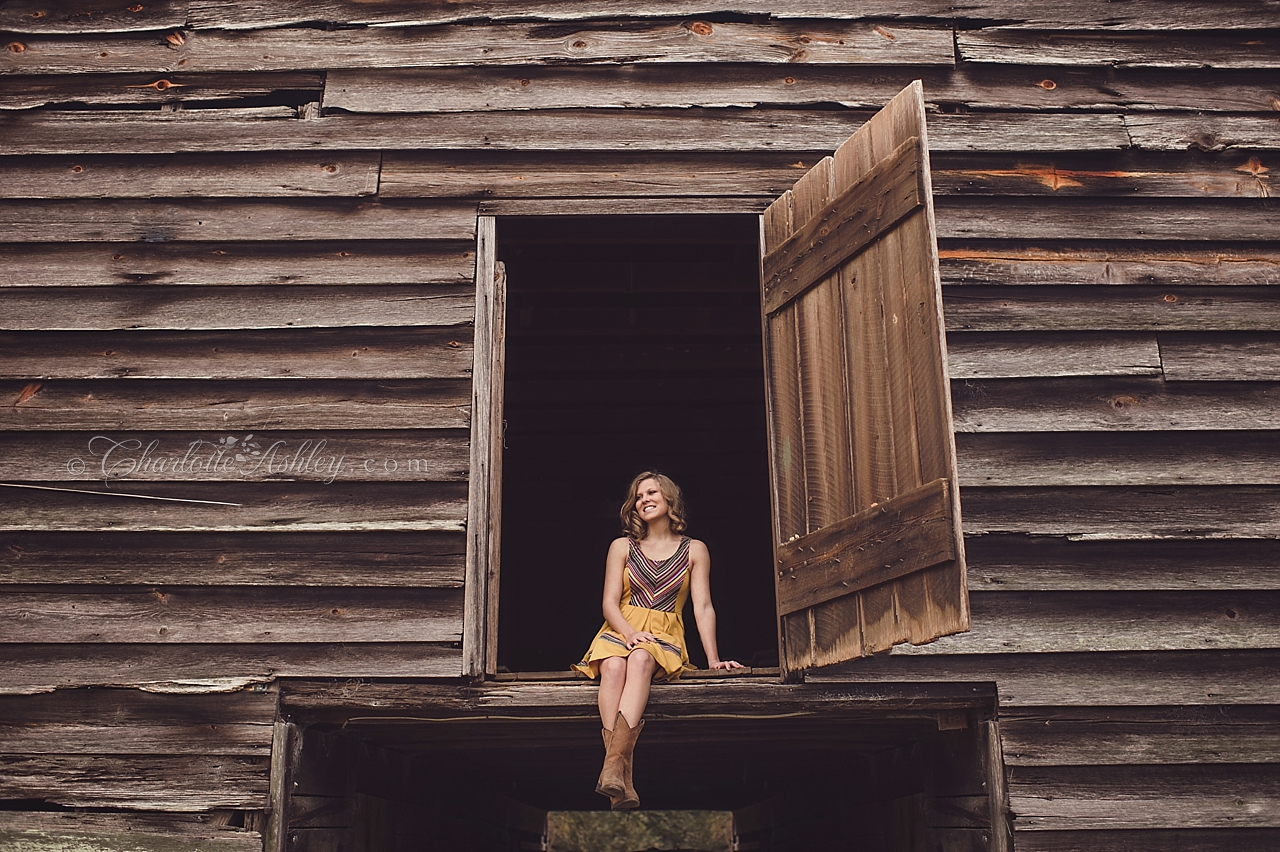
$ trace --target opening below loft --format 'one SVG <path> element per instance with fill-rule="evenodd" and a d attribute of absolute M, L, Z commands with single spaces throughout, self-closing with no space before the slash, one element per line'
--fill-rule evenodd
<path fill-rule="evenodd" d="M 720 655 L 757 667 L 777 666 L 777 633 L 772 565 L 770 500 L 758 275 L 759 219 L 753 215 L 499 217 L 496 226 L 497 257 L 506 268 L 504 437 L 497 660 L 499 671 L 563 671 L 580 658 L 601 622 L 600 602 L 605 552 L 619 532 L 618 511 L 631 476 L 648 468 L 665 472 L 683 487 L 689 510 L 689 534 L 706 542 L 712 556 L 712 596 L 718 612 Z M 694 665 L 707 665 L 690 612 L 685 611 L 686 635 Z"/>

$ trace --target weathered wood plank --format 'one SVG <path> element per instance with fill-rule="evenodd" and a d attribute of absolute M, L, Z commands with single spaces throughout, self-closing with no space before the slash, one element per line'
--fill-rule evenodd
<path fill-rule="evenodd" d="M 1020 533 L 1103 539 L 1118 538 L 1280 538 L 1280 490 L 1270 486 L 1191 486 L 1163 487 L 1080 486 L 1049 488 L 972 488 L 965 490 L 965 534 Z"/>
<path fill-rule="evenodd" d="M 350 152 L 331 155 L 308 153 L 275 153 L 268 155 L 177 155 L 170 157 L 0 157 L 0 196 L 17 199 L 106 198 L 252 197 L 274 197 L 363 196 L 377 193 L 380 157 L 376 152 Z"/>
<path fill-rule="evenodd" d="M 13 852 L 187 852 L 194 848 L 216 852 L 262 852 L 262 838 L 258 832 L 226 826 L 215 826 L 207 814 L 192 815 L 127 813 L 120 814 L 64 813 L 8 811 L 0 813 L 0 844 Z"/>
<path fill-rule="evenodd" d="M 0 76 L 0 109 L 28 109 L 50 105 L 84 104 L 97 106 L 112 105 L 183 104 L 250 99 L 288 105 L 319 101 L 325 88 L 322 74 L 309 72 L 287 72 L 276 74 L 95 74 L 45 75 L 33 77 Z"/>
<path fill-rule="evenodd" d="M 0 487 L 0 530 L 15 532 L 54 531 L 122 531 L 225 532 L 278 530 L 287 532 L 388 531 L 462 531 L 465 521 L 466 489 L 463 483 L 381 483 L 377 485 L 344 482 L 338 469 L 331 483 L 177 483 L 129 484 L 108 489 L 72 481 L 59 486 L 75 491 L 52 491 L 9 485 Z"/>
<path fill-rule="evenodd" d="M 284 589 L 171 586 L 150 588 L 144 587 L 47 591 L 42 587 L 9 587 L 0 606 L 0 644 L 160 643 L 173 644 L 352 642 L 458 642 L 462 634 L 462 592 L 458 589 L 333 589 L 299 588 Z"/>
<path fill-rule="evenodd" d="M 1280 845 L 1280 829 L 1180 829 L 1024 831 L 1017 834 L 1017 849 L 1021 852 L 1072 852 L 1086 848 L 1094 852 L 1163 852 L 1174 848 L 1191 852 L 1268 852 Z"/>
<path fill-rule="evenodd" d="M 0 329 L 23 331 L 101 331 L 147 329 L 166 330 L 218 330 L 357 327 L 424 327 L 470 325 L 475 311 L 474 289 L 461 285 L 454 287 L 434 285 L 345 286 L 336 299 L 334 288 L 290 285 L 279 287 L 218 287 L 184 286 L 178 288 L 115 285 L 104 287 L 10 288 L 5 295 L 6 310 L 0 317 Z"/>
<path fill-rule="evenodd" d="M 8 242 L 143 242 L 248 240 L 263 241 L 378 239 L 390 235 L 400 238 L 415 237 L 425 240 L 465 240 L 474 237 L 475 204 L 453 204 L 316 199 L 305 202 L 196 200 L 182 202 L 118 200 L 84 201 L 11 200 L 0 208 L 0 226 Z"/>
<path fill-rule="evenodd" d="M 1227 430 L 1280 429 L 1280 384 L 1198 383 L 1167 383 L 1160 379 L 1104 379 L 1076 378 L 1066 379 L 970 381 L 953 381 L 956 431 L 975 432 Z"/>
<path fill-rule="evenodd" d="M 1215 152 L 1225 150 L 1268 150 L 1280 147 L 1280 129 L 1273 117 L 1241 116 L 1173 116 L 1168 118 L 1143 115 L 1125 116 L 1125 125 L 1135 148 L 1157 150 L 1195 150 Z"/>
<path fill-rule="evenodd" d="M 1198 200 L 1088 200 L 1084 199 L 966 198 L 947 196 L 937 198 L 938 239 L 995 239 L 1016 240 L 1039 239 L 1081 240 L 1248 240 L 1265 241 L 1275 238 L 1274 211 L 1264 206 L 1238 204 L 1226 199 Z"/>
<path fill-rule="evenodd" d="M 288 285 L 433 284 L 463 284 L 471 282 L 475 263 L 473 242 L 351 242 L 339 243 L 311 242 L 235 243 L 204 244 L 200 243 L 14 244 L 0 244 L 0 262 L 8 273 L 0 282 L 0 288 L 23 286 L 185 285 L 244 286 Z"/>
<path fill-rule="evenodd" d="M 168 332 L 164 331 L 39 333 L 35 332 L 0 332 L 0 347 L 13 353 L 0 368 L 0 379 L 85 379 L 116 378 L 195 379 L 328 378 L 339 379 L 380 378 L 399 379 L 468 377 L 471 369 L 471 330 L 466 327 L 452 330 L 389 331 L 384 329 L 356 330 L 301 329 L 248 332 Z"/>
<path fill-rule="evenodd" d="M 470 389 L 468 380 L 384 381 L 373 384 L 357 381 L 325 382 L 322 386 L 264 381 L 179 381 L 141 380 L 0 382 L 0 430 L 100 430 L 123 429 L 181 430 L 251 430 L 274 429 L 313 430 L 354 428 L 405 429 L 465 428 L 468 424 Z"/>
<path fill-rule="evenodd" d="M 90 533 L 15 533 L 0 535 L 0 584 L 54 584 L 232 586 L 341 586 L 445 588 L 462 588 L 465 543 L 460 533 L 285 533 L 263 532 L 238 534 Z"/>
<path fill-rule="evenodd" d="M 129 6 L 98 0 L 60 0 L 56 2 L 42 2 L 38 0 L 12 0 L 0 7 L 0 30 L 24 33 L 60 33 L 77 34 L 97 32 L 137 32 L 184 27 L 187 18 L 188 0 L 162 0 Z"/>
<path fill-rule="evenodd" d="M 175 812 L 192 812 L 226 808 L 261 809 L 265 803 L 268 764 L 264 757 L 215 756 L 63 755 L 0 756 L 0 796 L 9 799 L 36 799 L 71 807 L 118 808 Z"/>
<path fill-rule="evenodd" d="M 850 108 L 879 109 L 914 79 L 922 79 L 926 101 L 934 109 L 961 103 L 973 110 L 1186 110 L 1266 112 L 1272 109 L 1269 99 L 1280 94 L 1264 73 L 1248 71 L 1121 69 L 963 65 L 958 67 L 828 66 L 705 63 L 700 65 L 546 66 L 394 69 L 370 70 L 331 68 L 326 77 L 323 106 L 370 113 L 479 111 L 613 107 L 663 107 L 839 104 Z M 216 75 L 193 75 L 194 80 L 210 79 Z M 29 78 L 36 87 L 46 78 Z"/>
<path fill-rule="evenodd" d="M 1280 68 L 1274 36 L 1251 33 L 1207 33 L 1185 34 L 1176 39 L 1159 32 L 1106 33 L 1065 31 L 1031 32 L 1024 29 L 995 27 L 976 30 L 958 30 L 956 36 L 957 53 L 961 61 L 979 63 L 1004 63 L 1022 65 L 1080 65 L 1171 68 Z"/>
<path fill-rule="evenodd" d="M 1261 286 L 1280 284 L 1280 254 L 1263 246 L 1254 250 L 1204 249 L 1192 247 L 1173 251 L 1134 246 L 1102 249 L 1078 249 L 954 247 L 940 250 L 943 285 L 1128 285 L 1160 287 Z"/>
<path fill-rule="evenodd" d="M 200 697 L 161 695 L 135 690 L 96 690 L 76 689 L 31 696 L 0 696 L 0 751 L 10 754 L 230 754 L 269 756 L 277 699 L 276 693 L 247 691 Z"/>
<path fill-rule="evenodd" d="M 1221 288 L 1153 288 L 1141 286 L 990 286 L 968 285 L 947 290 L 944 300 L 948 330 L 1011 331 L 1038 329 L 1050 331 L 1083 330 L 1280 331 L 1280 287 L 1234 287 L 1227 293 Z"/>
<path fill-rule="evenodd" d="M 414 642 L 403 643 L 209 644 L 182 645 L 146 644 L 28 644 L 5 646 L 6 670 L 0 692 L 12 694 L 33 693 L 75 686 L 136 686 L 150 691 L 180 693 L 211 693 L 228 691 L 281 678 L 300 677 L 358 679 L 369 678 L 454 678 L 461 674 L 461 652 L 455 643 Z M 360 691 L 359 683 L 351 683 L 353 694 Z"/>
<path fill-rule="evenodd" d="M 1280 763 L 1280 722 L 1273 707 L 1245 708 L 1145 708 L 1134 710 L 1123 708 L 1049 708 L 1039 712 L 1016 711 L 1001 715 L 999 724 L 1004 756 L 1010 766 L 1034 766 Z"/>
<path fill-rule="evenodd" d="M 128 483 L 163 481 L 194 483 L 203 482 L 332 481 L 336 464 L 344 481 L 398 482 L 468 481 L 468 441 L 465 432 L 423 431 L 260 432 L 240 435 L 184 432 L 130 432 L 0 432 L 0 478 L 7 481 L 109 483 L 122 488 Z"/>
<path fill-rule="evenodd" d="M 1280 567 L 1274 558 L 1275 542 L 1254 540 L 1148 541 L 1072 541 L 1062 538 L 993 535 L 973 537 L 966 541 L 970 587 L 974 590 L 1001 591 L 1066 591 L 1217 590 L 1240 589 L 1273 590 L 1280 587 Z"/>
<path fill-rule="evenodd" d="M 23 39 L 24 49 L 0 55 L 0 74 L 123 72 L 230 72 L 311 70 L 336 66 L 349 69 L 564 63 L 596 63 L 719 62 L 944 65 L 955 64 L 950 26 L 847 23 L 830 21 L 740 23 L 655 20 L 619 26 L 613 23 L 555 27 L 526 23 L 446 25 L 423 29 L 361 28 L 325 29 L 312 28 L 262 29 L 236 33 L 210 29 L 186 30 L 179 44 L 152 37 L 111 36 L 76 38 L 34 34 Z"/>
<path fill-rule="evenodd" d="M 951 655 L 974 654 L 1163 651 L 1274 648 L 1280 640 L 1280 593 L 1256 591 L 1210 592 L 1057 592 L 1031 593 L 974 591 L 971 595 L 972 625 L 969 632 L 943 637 L 928 645 L 894 647 L 892 655 Z"/>
<path fill-rule="evenodd" d="M 796 110 L 536 110 L 501 113 L 454 113 L 376 116 L 337 113 L 310 120 L 299 120 L 291 109 L 266 108 L 233 110 L 184 110 L 172 113 L 129 111 L 35 111 L 0 114 L 8 154 L 77 155 L 126 151 L 136 154 L 203 152 L 378 149 L 388 150 L 669 151 L 794 151 L 800 139 L 807 151 L 835 149 L 870 116 L 864 111 Z M 974 114 L 937 114 L 930 122 L 930 151 L 1005 151 L 1036 152 L 1121 150 L 1131 146 L 1120 114 Z"/>
<path fill-rule="evenodd" d="M 1185 651 L 1039 654 L 951 655 L 885 655 L 858 660 L 807 675 L 809 681 L 874 684 L 889 681 L 908 683 L 955 682 L 996 682 L 1002 708 L 1077 705 L 1118 706 L 1275 704 L 1280 696 L 1280 685 L 1272 675 L 1280 658 L 1275 650 L 1259 651 Z"/>
<path fill-rule="evenodd" d="M 1272 432 L 1220 432 L 1184 431 L 1154 436 L 1139 432 L 1120 433 L 1094 432 L 1020 434 L 970 433 L 957 436 L 962 487 L 996 486 L 1207 485 L 1280 485 L 1280 442 Z"/>
<path fill-rule="evenodd" d="M 1266 334 L 1163 333 L 1159 336 L 1164 377 L 1171 381 L 1280 381 L 1280 335 Z"/>
<path fill-rule="evenodd" d="M 1280 781 L 1271 765 L 1218 765 L 1214 766 L 1036 767 L 1011 767 L 1009 773 L 1010 804 L 1021 830 L 1219 828 L 1275 828 L 1280 821 Z"/>
<path fill-rule="evenodd" d="M 1160 352 L 1155 334 L 1110 334 L 1081 332 L 1027 333 L 1011 332 L 989 333 L 950 332 L 946 338 L 951 380 L 1030 377 L 1159 375 L 1161 369 Z"/>

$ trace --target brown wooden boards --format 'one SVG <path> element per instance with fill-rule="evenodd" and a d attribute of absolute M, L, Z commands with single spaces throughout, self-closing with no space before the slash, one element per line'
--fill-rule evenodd
<path fill-rule="evenodd" d="M 921 83 L 915 82 L 770 207 L 763 218 L 762 293 L 775 515 L 775 552 L 783 669 L 793 672 L 864 656 L 905 641 L 923 643 L 969 627 L 959 503 Z"/>

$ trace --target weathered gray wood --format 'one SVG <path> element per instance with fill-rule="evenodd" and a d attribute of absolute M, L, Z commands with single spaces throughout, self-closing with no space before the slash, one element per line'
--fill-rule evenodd
<path fill-rule="evenodd" d="M 199 697 L 158 695 L 135 690 L 90 690 L 78 689 L 33 696 L 0 696 L 0 751 L 9 754 L 63 754 L 132 755 L 136 754 L 241 755 L 269 756 L 277 695 L 273 692 L 241 692 Z"/>
<path fill-rule="evenodd" d="M 834 149 L 870 116 L 864 111 L 791 110 L 754 111 L 733 109 L 692 112 L 688 110 L 558 110 L 375 116 L 340 113 L 300 121 L 291 109 L 265 108 L 232 110 L 186 110 L 168 114 L 134 111 L 9 113 L 0 116 L 9 154 L 154 153 L 377 149 L 391 150 L 666 151 L 743 151 L 794 150 L 800 139 L 809 151 Z M 1037 114 L 938 114 L 930 123 L 930 151 L 1104 151 L 1132 147 L 1120 114 Z"/>
<path fill-rule="evenodd" d="M 474 313 L 474 291 L 464 286 L 444 287 L 436 285 L 358 286 L 343 287 L 339 296 L 329 287 L 294 286 L 254 288 L 240 287 L 198 287 L 164 288 L 153 285 L 135 287 L 115 285 L 101 288 L 10 288 L 5 295 L 6 311 L 0 317 L 0 329 L 24 331 L 100 331 L 136 329 L 183 330 L 279 329 L 292 328 L 452 326 L 471 324 Z"/>
<path fill-rule="evenodd" d="M 894 647 L 893 655 L 934 655 L 1194 650 L 1272 648 L 1280 637 L 1280 595 L 1274 592 L 1057 592 L 1052 593 L 974 592 L 971 596 L 972 624 L 971 631 L 942 638 L 928 645 Z"/>
<path fill-rule="evenodd" d="M 1148 434 L 1133 432 L 1121 434 L 1090 432 L 1022 434 L 966 434 L 957 436 L 962 487 L 994 486 L 1115 485 L 1280 485 L 1280 443 L 1271 432 L 1183 432 L 1161 435 L 1156 441 Z"/>
<path fill-rule="evenodd" d="M 1027 333 L 1010 332 L 986 333 L 950 332 L 948 336 L 948 354 L 951 380 L 1034 377 L 1091 376 L 1128 376 L 1159 375 L 1161 369 L 1160 353 L 1155 334 L 1111 334 L 1079 332 Z"/>
<path fill-rule="evenodd" d="M 1158 287 L 1257 286 L 1280 284 L 1280 254 L 1263 246 L 1254 250 L 1206 249 L 1190 246 L 1173 251 L 1148 248 L 1139 245 L 1101 249 L 1057 248 L 986 248 L 968 247 L 946 248 L 940 252 L 943 285 L 994 284 L 1021 285 L 1134 285 Z"/>
<path fill-rule="evenodd" d="M 1004 532 L 1096 538 L 1280 538 L 1280 489 L 1268 486 L 1211 486 L 1133 487 L 1110 486 L 1104 487 L 1020 488 L 971 488 L 965 491 L 965 534 Z"/>
<path fill-rule="evenodd" d="M 1067 767 L 1014 767 L 1010 769 L 1010 800 L 1020 828 L 1027 830 L 1174 828 L 1274 828 L 1280 820 L 1280 784 L 1273 767 L 1264 765 L 1187 766 Z"/>
<path fill-rule="evenodd" d="M 381 677 L 386 678 L 456 677 L 460 670 L 461 652 L 455 644 L 411 643 L 202 644 L 192 645 L 133 644 L 53 645 L 13 645 L 5 647 L 6 669 L 0 692 L 21 694 L 75 686 L 137 686 L 154 691 L 194 693 L 223 692 L 287 677 L 305 677 L 357 679 Z"/>
<path fill-rule="evenodd" d="M 953 381 L 956 429 L 960 432 L 978 432 L 1223 430 L 1280 429 L 1280 385 L 1225 383 L 1167 383 L 1160 379 L 1078 379 Z"/>
<path fill-rule="evenodd" d="M 469 383 L 465 380 L 383 381 L 374 386 L 358 381 L 325 382 L 322 386 L 264 381 L 179 381 L 141 380 L 0 382 L 0 430 L 113 430 L 125 429 L 186 430 L 339 429 L 356 427 L 377 429 L 466 428 L 469 416 Z"/>
<path fill-rule="evenodd" d="M 159 201 L 107 200 L 91 202 L 13 200 L 0 207 L 0 229 L 9 242 L 143 242 L 249 240 L 268 241 L 403 238 L 414 237 L 425 240 L 466 240 L 474 235 L 475 205 L 398 202 L 386 203 L 331 199 L 312 199 L 304 203 L 221 201 Z"/>
<path fill-rule="evenodd" d="M 1270 197 L 1280 191 L 1280 184 L 1258 157 L 1239 154 L 1205 163 L 1197 157 L 1186 161 L 1159 162 L 1137 168 L 1125 158 L 1108 159 L 1099 155 L 1083 158 L 1061 156 L 1036 162 L 1012 162 L 1006 157 L 946 157 L 935 160 L 932 173 L 935 195 L 966 195 L 1168 197 L 1206 198 Z M 1168 130 L 1166 119 L 1159 125 Z"/>
<path fill-rule="evenodd" d="M 884 655 L 860 660 L 808 675 L 810 681 L 826 683 L 846 682 L 873 685 L 888 680 L 905 684 L 947 682 L 996 682 L 1002 707 L 1083 705 L 1118 706 L 1181 705 L 1252 705 L 1260 703 L 1276 703 L 1280 688 L 1272 674 L 1278 659 L 1275 650 L 1258 651 L 1209 651 L 967 655 Z"/>
<path fill-rule="evenodd" d="M 1221 288 L 1155 288 L 1139 286 L 969 286 L 953 288 L 943 295 L 948 330 L 1003 331 L 1045 330 L 1050 331 L 1085 330 L 1280 331 L 1280 287 L 1233 287 L 1228 293 Z"/>
<path fill-rule="evenodd" d="M 325 533 L 163 534 L 154 532 L 87 534 L 65 533 L 15 533 L 0 535 L 0 584 L 186 585 L 191 586 L 342 586 L 440 588 L 462 588 L 465 542 L 460 533 Z"/>
<path fill-rule="evenodd" d="M 8 799 L 37 799 L 70 807 L 121 808 L 177 812 L 193 812 L 224 808 L 260 809 L 266 802 L 267 766 L 264 758 L 231 756 L 47 755 L 32 756 L 0 756 L 0 795 Z"/>
<path fill-rule="evenodd" d="M 141 643 L 332 642 L 455 642 L 461 639 L 462 593 L 455 589 L 416 590 L 396 589 L 281 589 L 193 588 L 183 586 L 159 588 L 124 587 L 110 591 L 20 590 L 11 586 L 0 605 L 0 643 L 15 644 Z"/>
<path fill-rule="evenodd" d="M 1017 712 L 1001 715 L 1000 728 L 1005 758 L 1010 765 L 1029 766 L 1199 764 L 1248 764 L 1280 762 L 1280 723 L 1273 708 L 1136 709 L 1050 708 L 1040 712 Z"/>
<path fill-rule="evenodd" d="M 1167 240 L 1271 240 L 1276 232 L 1271 210 L 1253 205 L 1233 205 L 1227 200 L 1192 201 L 1116 200 L 1061 199 L 1051 202 L 1040 199 L 1011 198 L 983 199 L 945 196 L 938 199 L 939 239 L 952 239 Z"/>
<path fill-rule="evenodd" d="M 277 101 L 319 100 L 325 85 L 321 73 L 287 72 L 276 74 L 101 74 L 45 75 L 34 77 L 0 76 L 0 109 L 27 109 L 56 104 L 126 105 L 171 104 L 268 98 Z"/>
<path fill-rule="evenodd" d="M 1156 150 L 1194 150 L 1207 151 L 1269 149 L 1280 147 L 1280 131 L 1272 117 L 1236 116 L 1175 116 L 1164 119 L 1145 115 L 1126 115 L 1125 126 L 1135 147 Z"/>
<path fill-rule="evenodd" d="M 1088 65 L 1134 67 L 1213 68 L 1278 68 L 1280 64 L 1276 57 L 1274 36 L 1249 33 L 1199 33 L 1170 38 L 1164 33 L 1031 32 L 997 27 L 956 31 L 957 56 L 964 62 L 1030 65 Z"/>
<path fill-rule="evenodd" d="M 383 431 L 367 432 L 260 432 L 247 434 L 131 431 L 125 432 L 45 432 L 0 433 L 0 481 L 110 483 L 115 487 L 157 481 L 193 483 L 228 481 L 330 481 L 334 474 L 329 460 L 342 458 L 340 477 L 346 481 L 391 482 L 468 481 L 468 442 L 464 433 Z"/>
<path fill-rule="evenodd" d="M 0 332 L 0 347 L 14 353 L 0 368 L 0 378 L 37 380 L 118 378 L 191 379 L 329 378 L 338 379 L 377 378 L 400 379 L 468 377 L 471 367 L 471 330 L 465 327 L 453 330 L 392 331 L 383 329 L 355 330 L 300 329 L 251 332 L 70 332 L 55 334 L 28 332 Z"/>
<path fill-rule="evenodd" d="M 266 823 L 263 839 L 264 852 L 284 852 L 288 847 L 288 836 L 291 818 L 293 814 L 292 792 L 295 786 L 292 780 L 301 755 L 303 732 L 299 726 L 285 719 L 278 719 L 274 722 L 270 761 L 270 769 L 267 805 L 265 809 Z"/>
<path fill-rule="evenodd" d="M 7 273 L 0 281 L 0 288 L 19 286 L 188 285 L 244 286 L 251 285 L 465 284 L 472 280 L 474 253 L 473 243 L 427 242 L 280 242 L 264 243 L 221 243 L 214 245 L 196 243 L 34 244 L 0 244 L 0 260 Z"/>
<path fill-rule="evenodd" d="M 1072 852 L 1084 848 L 1097 852 L 1162 852 L 1173 848 L 1197 852 L 1268 852 L 1280 844 L 1280 829 L 1226 829 L 1185 829 L 1023 831 L 1017 834 L 1017 849 L 1021 852 Z"/>
<path fill-rule="evenodd" d="M 354 28 L 334 29 L 300 28 L 255 30 L 243 33 L 208 30 L 187 31 L 178 46 L 159 39 L 122 36 L 76 39 L 34 35 L 24 39 L 25 50 L 0 55 L 0 73 L 34 74 L 80 72 L 205 72 L 294 71 L 336 66 L 351 69 L 561 63 L 742 62 L 931 65 L 954 64 L 951 28 L 809 21 L 803 24 L 773 21 L 756 24 L 695 21 L 651 21 L 620 28 L 607 24 L 548 28 L 532 24 L 441 26 L 425 29 Z"/>
<path fill-rule="evenodd" d="M 543 66 L 394 69 L 368 70 L 333 68 L 326 75 L 324 106 L 359 112 L 386 113 L 553 109 L 597 107 L 656 107 L 839 104 L 850 108 L 878 109 L 914 79 L 922 79 L 926 101 L 931 107 L 961 103 L 974 110 L 1143 109 L 1266 112 L 1277 92 L 1256 71 L 1185 71 L 966 65 L 953 68 L 934 67 L 854 66 L 833 67 L 789 64 L 784 70 L 770 65 L 709 63 L 700 65 L 638 65 L 574 67 Z M 34 78 L 31 85 L 37 86 L 47 78 Z M 199 81 L 216 75 L 195 75 Z"/>
<path fill-rule="evenodd" d="M 0 844 L 13 852 L 187 852 L 194 848 L 216 852 L 260 852 L 263 840 L 258 832 L 224 826 L 215 826 L 205 814 L 192 815 L 128 813 L 112 814 L 88 813 L 62 813 L 7 811 L 0 814 Z"/>
<path fill-rule="evenodd" d="M 196 154 L 159 158 L 111 157 L 92 156 L 71 158 L 27 157 L 0 158 L 0 196 L 14 199 L 213 197 L 362 196 L 378 193 L 379 157 L 376 152 L 345 152 L 333 155 L 310 153 L 225 156 Z"/>
<path fill-rule="evenodd" d="M 1222 334 L 1162 333 L 1160 337 L 1161 355 L 1164 377 L 1171 381 L 1280 381 L 1280 335 L 1268 334 Z"/>
<path fill-rule="evenodd" d="M 376 485 L 345 482 L 339 474 L 331 484 L 317 483 L 117 483 L 108 488 L 73 481 L 55 487 L 78 489 L 71 492 L 0 486 L 0 530 L 17 532 L 30 531 L 245 531 L 335 532 L 367 530 L 462 531 L 465 521 L 465 487 L 457 483 L 383 483 Z M 167 499 L 145 499 L 121 494 L 139 494 Z M 182 501 L 217 501 L 216 504 Z"/>
<path fill-rule="evenodd" d="M 1274 559 L 1275 542 L 1254 540 L 1148 541 L 1070 541 L 1066 539 L 1013 535 L 972 537 L 966 543 L 971 590 L 1004 591 L 1097 591 L 1272 589 L 1280 588 L 1280 567 Z"/>
<path fill-rule="evenodd" d="M 161 0 L 128 6 L 97 0 L 61 0 L 55 3 L 38 0 L 11 0 L 0 7 L 0 30 L 24 33 L 53 33 L 126 32 L 179 28 L 186 24 L 188 0 Z"/>

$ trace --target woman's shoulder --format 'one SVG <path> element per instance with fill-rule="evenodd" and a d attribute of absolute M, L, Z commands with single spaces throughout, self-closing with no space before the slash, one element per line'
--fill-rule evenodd
<path fill-rule="evenodd" d="M 629 549 L 634 540 L 627 536 L 621 536 L 615 539 L 614 539 L 610 546 L 610 552 L 612 552 Z"/>

